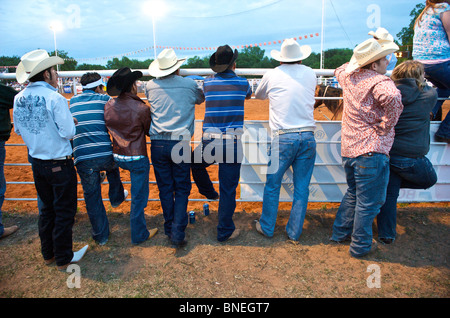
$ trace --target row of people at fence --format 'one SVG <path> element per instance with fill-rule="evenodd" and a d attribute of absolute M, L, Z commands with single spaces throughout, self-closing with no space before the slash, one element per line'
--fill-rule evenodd
<path fill-rule="evenodd" d="M 104 94 L 100 74 L 88 73 L 81 78 L 84 92 L 70 100 L 70 110 L 65 98 L 56 91 L 58 75 L 54 66 L 64 63 L 60 57 L 51 57 L 43 50 L 33 51 L 23 56 L 17 70 L 18 82 L 30 81 L 28 87 L 14 97 L 14 131 L 21 136 L 28 148 L 36 188 L 40 201 L 39 228 L 43 258 L 47 264 L 55 263 L 62 271 L 71 263 L 79 261 L 87 249 L 87 245 L 77 252 L 72 251 L 72 229 L 77 206 L 77 181 L 75 165 L 80 177 L 94 240 L 99 244 L 105 244 L 109 237 L 109 225 L 101 195 L 101 171 L 105 171 L 109 182 L 109 199 L 113 207 L 120 205 L 127 196 L 120 179 L 119 167 L 129 171 L 131 182 L 131 210 L 130 214 L 131 242 L 137 245 L 157 234 L 157 228 L 148 229 L 144 213 L 148 202 L 150 165 L 146 144 L 146 135 L 152 140 L 150 152 L 164 217 L 164 232 L 175 247 L 186 245 L 185 230 L 188 223 L 187 208 L 191 187 L 190 170 L 200 193 L 209 199 L 218 199 L 217 241 L 223 242 L 234 239 L 241 233 L 233 222 L 242 156 L 240 135 L 234 132 L 243 130 L 245 100 L 251 97 L 252 92 L 248 81 L 234 73 L 239 52 L 224 44 L 210 57 L 210 67 L 216 74 L 205 79 L 202 91 L 193 80 L 179 76 L 179 69 L 185 59 L 178 59 L 173 49 L 164 49 L 149 67 L 149 73 L 156 78 L 147 83 L 146 94 L 150 106 L 137 96 L 136 82 L 143 74 L 125 67 L 116 71 L 107 83 L 108 95 Z M 429 149 L 429 114 L 436 101 L 436 90 L 425 85 L 422 64 L 412 61 L 404 62 L 394 69 L 392 79 L 384 75 L 388 65 L 387 55 L 400 49 L 391 39 L 382 35 L 366 40 L 357 46 L 350 61 L 335 70 L 335 75 L 344 92 L 341 149 L 348 187 L 336 216 L 330 241 L 339 243 L 350 240 L 350 255 L 360 257 L 372 252 L 376 246 L 372 233 L 372 223 L 378 214 L 379 240 L 390 244 L 395 238 L 395 212 L 399 187 L 428 188 L 436 182 L 436 174 L 426 155 Z M 300 46 L 293 38 L 283 41 L 280 51 L 274 50 L 270 54 L 281 64 L 264 75 L 255 94 L 256 99 L 269 99 L 269 124 L 273 134 L 270 152 L 278 154 L 269 162 L 261 216 L 255 223 L 255 231 L 272 238 L 277 217 L 282 176 L 290 166 L 293 170 L 294 195 L 286 232 L 289 239 L 297 241 L 301 235 L 308 202 L 309 189 L 316 153 L 314 110 L 316 78 L 314 71 L 301 63 L 312 53 L 310 46 Z M 188 131 L 193 134 L 195 105 L 206 102 L 201 145 L 191 152 L 189 140 L 183 139 L 179 132 Z M 218 161 L 219 193 L 215 190 L 206 169 L 214 161 L 206 160 L 207 152 L 216 158 L 219 151 L 223 160 Z M 185 150 L 193 159 L 191 163 L 174 161 L 173 152 L 185 158 Z"/>

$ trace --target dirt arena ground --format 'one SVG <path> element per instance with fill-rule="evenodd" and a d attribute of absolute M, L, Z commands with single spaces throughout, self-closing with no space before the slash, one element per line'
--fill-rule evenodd
<path fill-rule="evenodd" d="M 112 208 L 107 200 L 105 206 L 109 215 L 111 235 L 108 244 L 99 247 L 91 238 L 89 220 L 81 199 L 74 227 L 74 249 L 80 248 L 86 244 L 90 246 L 86 255 L 79 264 L 81 271 L 81 288 L 70 288 L 68 282 L 69 273 L 61 273 L 53 266 L 45 266 L 40 253 L 40 244 L 37 228 L 38 213 L 35 201 L 5 201 L 3 208 L 3 222 L 6 227 L 16 223 L 21 229 L 10 237 L 0 240 L 0 298 L 7 298 L 248 298 L 384 298 L 449 298 L 450 208 L 448 202 L 399 204 L 398 223 L 398 239 L 391 245 L 380 245 L 374 254 L 362 259 L 349 257 L 348 245 L 333 245 L 328 241 L 338 203 L 309 203 L 303 234 L 298 243 L 287 240 L 284 229 L 289 217 L 290 203 L 280 203 L 276 231 L 272 239 L 264 238 L 254 230 L 254 220 L 260 217 L 261 202 L 239 202 L 236 209 L 235 224 L 243 232 L 236 240 L 225 243 L 216 242 L 217 202 L 210 202 L 211 215 L 205 217 L 201 212 L 204 201 L 190 202 L 188 209 L 197 211 L 197 222 L 189 225 L 186 231 L 188 246 L 178 250 L 173 249 L 163 232 L 163 218 L 159 202 L 150 202 L 145 210 L 149 228 L 157 227 L 159 232 L 154 238 L 137 246 L 130 244 L 129 219 L 130 201 L 125 202 L 119 208 Z M 245 120 L 268 120 L 268 101 L 249 100 L 246 105 Z M 33 181 L 30 166 L 6 166 L 5 171 L 6 181 Z M 8 184 L 6 198 L 35 198 L 36 193 L 33 185 Z M 26 148 L 22 146 L 7 146 L 6 163 L 27 163 Z M 332 115 L 323 107 L 315 111 L 316 120 L 327 120 Z M 150 198 L 158 198 L 158 191 L 156 185 L 150 184 Z M 23 144 L 22 139 L 13 134 L 7 144 Z M 204 105 L 200 105 L 196 112 L 196 119 L 203 119 Z M 202 199 L 194 184 L 190 198 Z M 217 168 L 213 165 L 210 169 L 212 178 L 217 177 Z M 123 181 L 129 180 L 126 170 L 121 172 Z M 103 184 L 103 195 L 107 199 L 107 185 Z M 445 102 L 444 113 L 448 112 L 450 102 Z M 78 190 L 79 198 L 84 198 L 80 184 Z M 155 180 L 152 168 L 149 180 Z M 376 226 L 373 233 L 376 239 Z"/>

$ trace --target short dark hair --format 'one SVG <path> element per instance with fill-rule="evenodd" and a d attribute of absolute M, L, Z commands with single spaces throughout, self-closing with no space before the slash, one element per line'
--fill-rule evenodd
<path fill-rule="evenodd" d="M 376 64 L 380 64 L 382 58 L 379 59 L 370 63 L 366 65 L 361 67 L 361 69 L 365 69 L 369 70 L 371 69 L 371 65 L 375 63 Z"/>
<path fill-rule="evenodd" d="M 131 89 L 132 89 L 134 82 L 135 84 L 137 80 L 136 80 L 132 82 L 128 85 L 129 86 L 123 88 L 121 91 L 121 93 L 131 93 Z"/>
<path fill-rule="evenodd" d="M 51 71 L 52 66 L 40 72 L 32 77 L 28 79 L 30 83 L 31 82 L 45 81 L 44 74 L 47 70 L 48 71 L 50 75 L 50 80 L 52 76 Z"/>
<path fill-rule="evenodd" d="M 83 75 L 80 80 L 81 85 L 84 86 L 88 84 L 92 83 L 101 79 L 101 75 L 96 72 L 88 72 Z M 95 91 L 98 86 L 102 86 L 104 85 L 99 85 L 96 87 L 90 88 L 87 90 L 93 90 Z M 82 89 L 85 90 L 87 89 Z"/>

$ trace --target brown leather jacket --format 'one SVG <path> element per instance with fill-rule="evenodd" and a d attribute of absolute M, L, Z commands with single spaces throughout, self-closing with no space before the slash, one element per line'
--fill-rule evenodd
<path fill-rule="evenodd" d="M 123 93 L 116 98 L 111 99 L 106 103 L 104 112 L 105 122 L 113 141 L 113 153 L 128 156 L 133 156 L 142 155 L 148 157 L 146 139 L 146 134 L 148 137 L 151 121 L 150 107 L 136 95 L 129 93 Z"/>

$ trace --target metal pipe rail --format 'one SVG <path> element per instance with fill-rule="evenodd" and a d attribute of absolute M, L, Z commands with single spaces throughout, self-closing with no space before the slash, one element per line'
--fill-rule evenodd
<path fill-rule="evenodd" d="M 96 72 L 103 77 L 111 76 L 117 70 L 91 70 L 87 71 L 59 71 L 58 76 L 63 78 L 74 77 L 80 77 L 87 72 Z M 268 68 L 241 68 L 235 70 L 235 73 L 240 76 L 262 76 L 268 71 L 272 69 Z M 207 76 L 215 74 L 215 72 L 208 68 L 186 69 L 180 68 L 180 76 L 198 75 L 203 76 Z M 316 76 L 334 76 L 334 69 L 314 69 Z M 11 80 L 17 79 L 15 73 L 0 73 L 0 79 Z M 139 69 L 133 71 L 141 71 L 143 74 L 143 76 L 150 76 L 148 69 Z"/>

